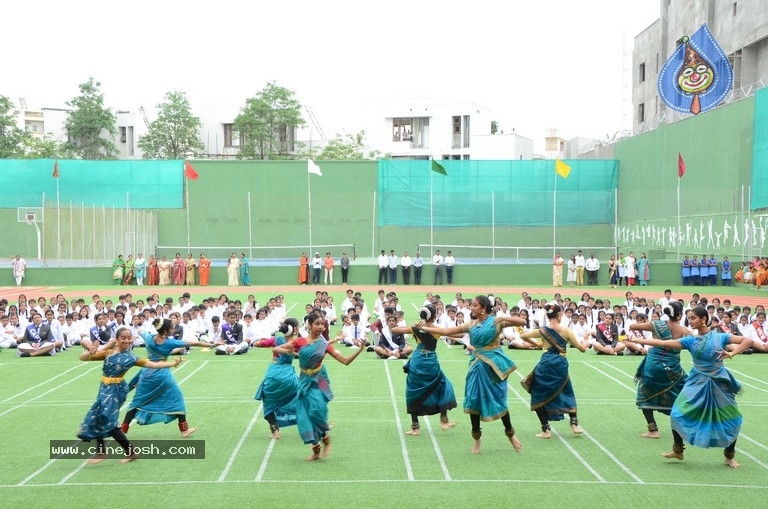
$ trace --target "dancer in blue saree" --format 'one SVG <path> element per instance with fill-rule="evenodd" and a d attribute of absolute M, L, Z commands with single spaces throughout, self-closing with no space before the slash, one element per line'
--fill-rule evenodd
<path fill-rule="evenodd" d="M 647 423 L 647 432 L 640 435 L 641 437 L 655 439 L 661 438 L 654 416 L 654 410 L 669 416 L 672 407 L 687 379 L 687 375 L 680 364 L 680 350 L 656 346 L 651 348 L 638 366 L 635 378 L 637 389 L 636 404 L 642 411 Z M 668 316 L 668 321 L 658 320 L 643 323 L 639 321 L 630 325 L 627 343 L 631 343 L 633 338 L 644 338 L 641 331 L 650 331 L 654 339 L 663 340 L 679 339 L 690 334 L 689 330 L 679 324 L 684 310 L 679 302 L 674 301 L 666 305 L 662 311 Z"/>
<path fill-rule="evenodd" d="M 123 377 L 128 370 L 135 365 L 160 370 L 178 365 L 182 359 L 178 358 L 173 362 L 155 362 L 134 356 L 130 350 L 133 344 L 132 333 L 128 328 L 122 327 L 116 331 L 116 349 L 100 350 L 95 346 L 80 356 L 80 360 L 85 361 L 103 360 L 103 372 L 97 398 L 87 414 L 77 433 L 78 438 L 86 442 L 94 439 L 98 442 L 97 454 L 87 462 L 94 464 L 107 459 L 104 440 L 107 437 L 113 437 L 123 448 L 126 456 L 120 463 L 126 463 L 139 458 L 133 450 L 132 446 L 118 425 L 119 410 L 127 397 L 128 386 Z"/>
<path fill-rule="evenodd" d="M 327 421 L 328 411 L 328 404 L 333 398 L 327 371 L 323 363 L 324 357 L 328 354 L 344 365 L 349 365 L 365 348 L 358 347 L 348 358 L 343 355 L 326 339 L 322 335 L 326 328 L 325 318 L 320 312 L 314 311 L 308 315 L 309 335 L 306 340 L 307 344 L 298 350 L 299 366 L 301 370 L 298 382 L 297 394 L 294 401 L 299 434 L 305 444 L 312 444 L 312 454 L 305 460 L 312 461 L 329 456 L 331 449 L 330 428 Z M 294 355 L 295 350 L 295 341 L 273 348 L 273 353 Z M 321 454 L 321 440 L 323 445 Z"/>
<path fill-rule="evenodd" d="M 480 422 L 501 419 L 504 426 L 506 435 L 515 450 L 519 452 L 522 446 L 516 436 L 511 421 L 507 405 L 507 378 L 516 368 L 515 363 L 505 355 L 500 344 L 502 327 L 524 325 L 524 320 L 518 317 L 494 317 L 491 300 L 485 295 L 478 295 L 472 302 L 469 310 L 472 321 L 453 327 L 425 327 L 420 323 L 419 328 L 427 332 L 447 336 L 469 333 L 472 349 L 465 386 L 464 412 L 470 415 L 473 441 L 472 454 L 480 453 L 482 432 Z"/>
<path fill-rule="evenodd" d="M 447 411 L 457 407 L 453 386 L 442 371 L 436 353 L 436 348 L 440 337 L 424 331 L 420 326 L 412 327 L 395 327 L 390 330 L 395 334 L 412 334 L 418 343 L 407 364 L 406 391 L 406 401 L 407 411 L 411 416 L 411 430 L 405 434 L 418 437 L 420 431 L 419 416 L 440 414 L 440 426 L 444 430 L 454 427 L 456 423 L 448 420 Z M 432 327 L 436 315 L 436 308 L 431 304 L 426 304 L 420 311 L 420 317 L 425 327 Z"/>
<path fill-rule="evenodd" d="M 294 357 L 292 353 L 274 353 L 272 362 L 268 368 L 264 378 L 258 388 L 254 399 L 262 401 L 264 418 L 268 423 L 274 439 L 280 439 L 280 428 L 296 424 L 296 413 L 294 403 L 298 387 L 298 380 L 292 364 Z M 299 327 L 296 318 L 287 318 L 280 326 L 274 340 L 274 347 L 281 346 L 292 340 L 296 339 Z"/>
<path fill-rule="evenodd" d="M 574 434 L 579 435 L 583 432 L 578 423 L 576 399 L 569 373 L 569 364 L 565 354 L 569 343 L 583 353 L 588 349 L 588 342 L 579 340 L 572 331 L 560 323 L 564 311 L 559 305 L 547 303 L 543 308 L 549 321 L 549 325 L 522 334 L 520 338 L 534 345 L 540 344 L 531 340 L 541 338 L 541 345 L 545 351 L 532 373 L 521 382 L 531 396 L 531 410 L 536 413 L 540 421 L 542 431 L 536 437 L 546 439 L 552 438 L 550 422 L 563 420 L 565 414 L 569 414 L 571 427 Z"/>
<path fill-rule="evenodd" d="M 696 335 L 665 341 L 656 339 L 632 338 L 633 342 L 646 345 L 689 351 L 693 359 L 693 366 L 683 388 L 675 401 L 670 415 L 674 442 L 672 452 L 662 453 L 665 458 L 684 460 L 684 440 L 697 447 L 724 447 L 725 462 L 732 468 L 740 468 L 735 459 L 735 444 L 742 425 L 742 416 L 736 404 L 736 395 L 741 392 L 741 385 L 724 366 L 723 358 L 731 358 L 752 346 L 752 339 L 727 333 L 719 333 L 709 329 L 709 316 L 705 307 L 697 307 L 688 311 L 687 317 L 690 328 L 694 330 Z M 730 344 L 736 345 L 730 351 L 725 348 Z"/>
<path fill-rule="evenodd" d="M 190 428 L 186 419 L 186 412 L 184 398 L 171 372 L 166 370 L 143 369 L 129 382 L 129 388 L 137 388 L 134 396 L 121 426 L 123 432 L 128 433 L 130 423 L 135 416 L 140 425 L 151 424 L 159 422 L 167 423 L 177 419 L 182 438 L 186 438 L 195 432 L 197 428 Z M 145 343 L 147 354 L 150 360 L 157 361 L 165 360 L 174 349 L 192 346 L 210 347 L 208 343 L 196 341 L 184 341 L 168 338 L 174 326 L 170 319 L 156 318 L 152 324 L 156 330 L 156 334 L 142 333 Z"/>

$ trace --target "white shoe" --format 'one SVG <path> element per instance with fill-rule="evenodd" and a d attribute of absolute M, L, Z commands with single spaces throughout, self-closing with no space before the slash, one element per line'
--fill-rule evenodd
<path fill-rule="evenodd" d="M 350 345 L 349 348 L 354 349 L 358 349 L 360 348 L 356 345 Z"/>
<path fill-rule="evenodd" d="M 394 360 L 398 359 L 398 357 L 393 355 L 394 356 L 390 356 L 389 355 L 388 360 Z"/>

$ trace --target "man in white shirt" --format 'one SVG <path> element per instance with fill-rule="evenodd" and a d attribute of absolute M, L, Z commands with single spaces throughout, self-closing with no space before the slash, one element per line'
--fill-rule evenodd
<path fill-rule="evenodd" d="M 436 285 L 440 284 L 441 286 L 443 283 L 443 275 L 442 270 L 444 261 L 442 255 L 440 254 L 440 250 L 436 250 L 435 254 L 432 259 L 433 266 L 434 270 L 434 284 Z"/>
<path fill-rule="evenodd" d="M 578 250 L 577 254 L 575 258 L 576 274 L 576 282 L 577 286 L 583 286 L 584 280 L 584 273 L 586 262 L 584 256 L 583 258 L 582 250 Z"/>
<path fill-rule="evenodd" d="M 404 251 L 403 255 L 400 260 L 401 269 L 402 273 L 403 285 L 410 285 L 410 276 L 412 261 L 409 255 L 408 256 L 408 251 Z"/>
<path fill-rule="evenodd" d="M 378 279 L 378 285 L 386 284 L 388 277 L 388 258 L 385 253 L 385 250 L 382 249 L 378 258 L 378 266 L 379 270 Z"/>
<path fill-rule="evenodd" d="M 455 262 L 455 258 L 453 256 L 451 251 L 449 250 L 446 255 L 444 259 L 444 263 L 446 272 L 447 284 L 449 285 L 453 285 L 453 274 Z"/>
<path fill-rule="evenodd" d="M 587 273 L 587 284 L 590 286 L 598 286 L 598 280 L 600 264 L 599 260 L 596 259 L 594 253 L 585 261 L 585 269 Z"/>
<path fill-rule="evenodd" d="M 388 259 L 389 283 L 391 285 L 395 285 L 397 282 L 397 276 L 398 258 L 396 255 L 394 250 L 391 250 Z"/>
<path fill-rule="evenodd" d="M 671 302 L 675 299 L 672 298 L 672 291 L 671 289 L 667 289 L 665 290 L 664 291 L 664 296 L 659 299 L 658 303 L 662 306 L 662 311 L 664 307 L 665 307 Z"/>

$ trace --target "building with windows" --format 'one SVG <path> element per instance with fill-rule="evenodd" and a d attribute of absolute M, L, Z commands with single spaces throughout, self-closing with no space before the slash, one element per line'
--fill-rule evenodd
<path fill-rule="evenodd" d="M 724 102 L 730 102 L 753 94 L 758 89 L 768 85 L 768 11 L 765 0 L 696 1 L 660 0 L 660 18 L 635 37 L 633 56 L 632 89 L 633 119 L 633 132 L 639 133 L 656 128 L 659 124 L 676 121 L 688 115 L 668 109 L 658 96 L 657 83 L 660 70 L 668 58 L 676 49 L 678 40 L 685 35 L 689 36 L 705 23 L 728 56 L 734 71 L 734 88 Z"/>

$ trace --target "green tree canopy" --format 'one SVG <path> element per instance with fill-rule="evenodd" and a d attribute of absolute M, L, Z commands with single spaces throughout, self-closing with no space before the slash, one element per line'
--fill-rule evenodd
<path fill-rule="evenodd" d="M 336 137 L 330 140 L 317 157 L 319 160 L 352 160 L 375 159 L 381 158 L 381 152 L 377 150 L 372 150 L 365 144 L 365 131 L 361 130 L 355 134 L 347 134 L 343 136 L 337 133 Z"/>
<path fill-rule="evenodd" d="M 22 157 L 24 150 L 23 145 L 24 139 L 30 137 L 29 133 L 18 127 L 14 112 L 14 105 L 8 97 L 4 96 L 0 96 L 0 158 L 6 159 Z"/>
<path fill-rule="evenodd" d="M 305 124 L 301 114 L 301 105 L 294 96 L 294 92 L 278 85 L 274 82 L 270 82 L 259 92 L 253 97 L 247 99 L 245 106 L 235 120 L 233 127 L 241 133 L 241 146 L 239 157 L 249 159 L 273 159 L 286 158 L 293 149 L 294 135 L 295 129 Z"/>
<path fill-rule="evenodd" d="M 196 156 L 203 150 L 203 144 L 199 136 L 201 125 L 200 119 L 192 114 L 189 100 L 184 92 L 178 91 L 166 92 L 163 102 L 157 105 L 158 113 L 158 118 L 149 125 L 149 132 L 138 139 L 138 146 L 143 152 L 145 159 L 184 159 Z"/>
<path fill-rule="evenodd" d="M 65 126 L 69 141 L 65 145 L 74 155 L 83 159 L 95 160 L 110 159 L 116 158 L 118 151 L 114 144 L 113 140 L 117 132 L 115 115 L 105 107 L 103 94 L 99 90 L 101 84 L 92 77 L 86 82 L 78 86 L 82 94 L 65 103 L 74 109 L 68 114 Z"/>

